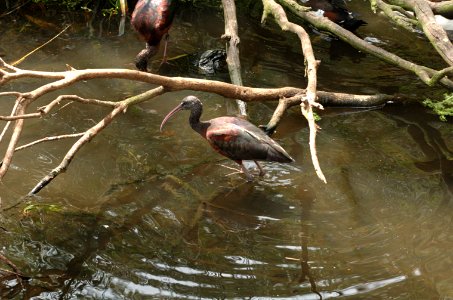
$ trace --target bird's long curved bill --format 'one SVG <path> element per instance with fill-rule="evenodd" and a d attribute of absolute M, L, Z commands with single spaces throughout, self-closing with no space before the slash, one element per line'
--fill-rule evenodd
<path fill-rule="evenodd" d="M 160 126 L 160 131 L 162 132 L 163 127 L 164 125 L 168 120 L 169 119 L 176 113 L 182 109 L 182 104 L 180 104 L 167 114 L 163 120 Z"/>

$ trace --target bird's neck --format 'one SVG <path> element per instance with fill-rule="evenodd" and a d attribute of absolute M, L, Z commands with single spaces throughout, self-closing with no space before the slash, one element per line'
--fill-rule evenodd
<path fill-rule="evenodd" d="M 189 121 L 191 128 L 203 136 L 205 136 L 207 128 L 209 125 L 209 123 L 201 121 L 200 122 L 200 118 L 202 113 L 202 106 L 200 105 L 191 110 Z"/>

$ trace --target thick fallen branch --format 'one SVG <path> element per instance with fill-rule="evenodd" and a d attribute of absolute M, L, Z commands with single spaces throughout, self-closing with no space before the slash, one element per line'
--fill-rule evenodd
<path fill-rule="evenodd" d="M 377 9 L 379 9 L 389 18 L 396 24 L 401 27 L 409 31 L 414 32 L 418 24 L 418 23 L 413 14 L 410 14 L 400 6 L 389 4 L 382 0 L 370 0 L 373 10 L 376 14 Z"/>
<path fill-rule="evenodd" d="M 262 21 L 264 21 L 269 14 L 273 15 L 275 20 L 282 29 L 290 31 L 296 34 L 300 38 L 302 50 L 305 58 L 306 72 L 308 79 L 307 89 L 306 90 L 305 95 L 301 95 L 301 112 L 308 122 L 310 130 L 309 146 L 313 165 L 317 176 L 326 184 L 326 179 L 320 167 L 316 149 L 316 134 L 318 127 L 315 122 L 315 119 L 313 115 L 313 106 L 319 109 L 323 109 L 322 105 L 316 102 L 317 97 L 316 93 L 317 87 L 317 68 L 320 61 L 316 61 L 310 39 L 308 34 L 301 26 L 288 21 L 286 14 L 282 7 L 273 0 L 263 0 L 264 9 Z"/>
<path fill-rule="evenodd" d="M 426 1 L 431 8 L 434 14 L 438 14 L 443 16 L 447 18 L 452 18 L 453 16 L 453 1 L 448 0 L 450 1 L 439 1 L 441 2 Z M 406 10 L 412 10 L 413 4 L 414 3 L 406 0 L 385 0 L 388 2 L 396 6 L 399 6 Z"/>
<path fill-rule="evenodd" d="M 41 142 L 61 139 L 79 137 L 65 156 L 60 164 L 36 185 L 30 193 L 36 193 L 53 180 L 57 175 L 66 170 L 68 166 L 80 148 L 102 131 L 115 117 L 132 105 L 148 100 L 163 93 L 179 90 L 192 90 L 216 93 L 225 97 L 249 101 L 279 101 L 279 105 L 271 120 L 269 129 L 274 130 L 286 109 L 301 102 L 301 98 L 305 96 L 306 91 L 300 88 L 286 87 L 271 89 L 245 87 L 217 81 L 176 77 L 172 78 L 153 74 L 124 69 L 98 69 L 78 70 L 72 69 L 68 71 L 58 72 L 33 71 L 20 69 L 7 64 L 0 58 L 0 64 L 4 67 L 0 72 L 0 84 L 23 78 L 38 78 L 54 80 L 31 91 L 22 92 L 14 91 L 0 93 L 0 97 L 5 96 L 15 99 L 10 115 L 0 117 L 9 124 L 14 121 L 14 127 L 0 169 L 0 178 L 4 176 L 9 168 L 15 151 L 32 146 Z M 40 118 L 54 109 L 58 103 L 69 100 L 97 106 L 111 107 L 112 111 L 93 127 L 82 133 L 52 137 L 45 137 L 23 146 L 17 147 L 22 131 L 24 122 L 30 118 Z M 113 78 L 139 81 L 152 84 L 158 87 L 146 93 L 117 102 L 86 99 L 76 95 L 61 95 L 36 111 L 31 113 L 27 112 L 30 104 L 47 94 L 74 84 L 80 81 L 97 78 Z M 318 91 L 319 103 L 336 106 L 366 106 L 382 104 L 389 100 L 398 100 L 389 95 L 381 96 L 352 95 L 331 93 Z M 10 129 L 5 126 L 4 132 Z M 285 103 L 284 108 L 280 103 Z"/>
<path fill-rule="evenodd" d="M 243 85 L 241 73 L 241 66 L 240 61 L 239 50 L 237 46 L 240 41 L 238 34 L 238 27 L 236 15 L 236 9 L 235 5 L 234 0 L 222 0 L 223 10 L 224 8 L 225 28 L 225 32 L 221 37 L 227 41 L 226 50 L 227 48 L 227 58 L 226 60 L 228 67 L 230 78 L 232 83 L 239 86 Z M 239 114 L 243 116 L 247 116 L 247 110 L 246 103 L 240 100 L 236 100 L 239 110 Z"/>
<path fill-rule="evenodd" d="M 402 5 L 406 8 L 415 13 L 415 15 L 421 26 L 425 35 L 442 58 L 451 66 L 453 65 L 453 46 L 448 37 L 447 32 L 441 27 L 443 26 L 437 24 L 434 15 L 434 13 L 428 1 L 424 0 L 399 0 Z"/>
<path fill-rule="evenodd" d="M 321 91 L 317 91 L 318 103 L 319 103 L 325 106 L 338 107 L 372 108 L 376 108 L 383 107 L 387 102 L 398 100 L 398 97 L 384 94 L 368 95 L 355 95 Z M 277 107 L 274 111 L 273 115 L 266 126 L 262 126 L 264 130 L 270 134 L 274 132 L 287 109 L 293 106 L 300 105 L 301 100 L 300 96 L 293 96 L 295 97 L 280 99 Z M 360 106 L 356 104 L 361 103 Z"/>
<path fill-rule="evenodd" d="M 453 1 L 446 1 L 436 2 L 428 1 L 428 3 L 432 9 L 435 14 L 438 14 L 443 16 L 447 18 L 452 18 L 453 16 Z"/>
<path fill-rule="evenodd" d="M 438 73 L 443 71 L 439 71 L 413 63 L 385 50 L 367 42 L 352 33 L 326 18 L 318 15 L 310 11 L 307 12 L 307 8 L 298 4 L 295 0 L 279 0 L 279 2 L 286 7 L 297 16 L 313 25 L 315 27 L 322 31 L 330 32 L 335 35 L 340 39 L 357 49 L 366 53 L 368 53 L 386 62 L 394 65 L 411 72 L 418 76 L 424 83 L 430 86 L 434 84 L 439 83 L 448 88 L 453 90 L 453 82 L 445 76 L 453 73 L 451 72 L 442 74 L 445 75 L 437 81 L 432 80 L 432 78 L 437 76 Z"/>

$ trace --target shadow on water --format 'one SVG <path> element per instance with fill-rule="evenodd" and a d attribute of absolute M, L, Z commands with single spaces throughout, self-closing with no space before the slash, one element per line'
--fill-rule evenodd
<path fill-rule="evenodd" d="M 442 134 L 434 125 L 439 123 L 436 115 L 425 115 L 423 109 L 419 106 L 412 106 L 408 107 L 399 107 L 398 111 L 387 109 L 391 117 L 396 121 L 398 126 L 406 128 L 408 133 L 417 144 L 418 149 L 420 149 L 424 156 L 423 160 L 414 162 L 414 165 L 421 171 L 431 174 L 435 174 L 439 176 L 441 186 L 444 192 L 444 200 L 438 209 L 441 210 L 447 205 L 451 205 L 453 200 L 453 148 L 451 151 L 446 143 Z M 422 119 L 420 116 L 424 116 Z"/>
<path fill-rule="evenodd" d="M 240 180 L 229 187 L 213 190 L 212 196 L 200 195 L 188 175 L 179 178 L 172 175 L 153 176 L 132 182 L 113 185 L 96 204 L 96 214 L 80 210 L 75 212 L 63 207 L 60 211 L 32 210 L 21 219 L 21 227 L 24 232 L 22 241 L 8 246 L 18 255 L 22 254 L 29 264 L 28 272 L 37 274 L 20 285 L 11 283 L 7 293 L 29 299 L 33 297 L 59 299 L 84 296 L 90 298 L 104 297 L 113 299 L 122 295 L 131 298 L 162 295 L 177 297 L 188 297 L 202 294 L 206 297 L 221 298 L 231 296 L 241 297 L 249 295 L 248 280 L 267 276 L 267 266 L 272 261 L 258 261 L 252 258 L 257 255 L 249 243 L 256 244 L 254 233 L 291 216 L 286 204 L 275 200 L 271 187 L 258 187 Z M 300 276 L 294 277 L 294 285 L 300 285 L 309 282 L 316 293 L 316 284 L 309 271 L 307 238 L 310 234 L 306 226 L 301 225 L 300 241 L 301 257 L 286 259 L 300 261 Z M 302 218 L 307 217 L 313 199 L 302 200 Z M 241 287 L 239 292 L 225 286 L 225 279 Z M 274 239 L 269 236 L 262 236 L 266 239 Z"/>

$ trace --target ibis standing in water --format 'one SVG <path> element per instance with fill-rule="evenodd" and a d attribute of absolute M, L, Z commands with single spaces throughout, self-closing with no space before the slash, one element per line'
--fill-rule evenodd
<path fill-rule="evenodd" d="M 138 70 L 147 72 L 148 60 L 157 53 L 162 38 L 165 38 L 165 44 L 162 64 L 166 61 L 166 55 L 168 36 L 168 32 L 172 24 L 178 3 L 178 0 L 139 0 L 136 5 L 132 15 L 131 23 L 134 28 L 146 42 L 146 47 L 136 56 L 135 63 Z"/>
<path fill-rule="evenodd" d="M 165 123 L 176 113 L 181 110 L 190 110 L 189 124 L 194 130 L 207 140 L 214 150 L 239 164 L 248 181 L 252 181 L 253 177 L 247 170 L 243 164 L 243 160 L 253 160 L 260 171 L 260 176 L 264 175 L 264 171 L 257 161 L 273 161 L 285 163 L 293 162 L 294 160 L 280 145 L 268 136 L 260 129 L 248 121 L 241 118 L 228 116 L 215 118 L 207 121 L 200 121 L 202 110 L 202 103 L 196 96 L 186 96 L 182 102 L 165 116 L 160 127 L 161 132 Z"/>

